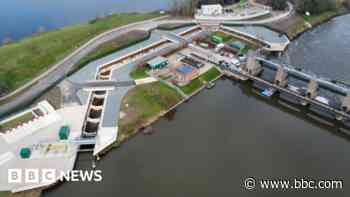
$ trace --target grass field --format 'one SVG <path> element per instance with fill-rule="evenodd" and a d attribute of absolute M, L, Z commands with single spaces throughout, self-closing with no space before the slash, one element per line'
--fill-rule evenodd
<path fill-rule="evenodd" d="M 199 77 L 193 80 L 188 84 L 184 86 L 180 87 L 180 88 L 185 94 L 189 95 L 191 94 L 203 86 L 203 84 Z"/>
<path fill-rule="evenodd" d="M 88 54 L 88 55 L 81 59 L 75 67 L 75 69 L 78 69 L 82 67 L 91 62 L 106 56 L 124 48 L 128 47 L 137 43 L 148 39 L 150 35 L 150 32 L 139 30 L 135 30 L 130 32 L 129 32 L 118 37 L 113 40 L 112 40 L 101 45 L 93 51 Z"/>
<path fill-rule="evenodd" d="M 160 16 L 160 13 L 155 13 L 139 14 L 132 13 L 128 14 L 116 14 L 100 19 L 93 20 L 88 23 L 79 24 L 51 31 L 27 38 L 11 44 L 0 47 L 0 94 L 5 94 L 14 90 L 50 68 L 50 66 L 62 59 L 87 41 L 104 31 L 131 23 L 145 20 Z"/>
<path fill-rule="evenodd" d="M 140 79 L 148 77 L 148 74 L 146 73 L 148 69 L 147 67 L 136 67 L 130 74 L 131 77 L 136 80 L 136 79 Z"/>
<path fill-rule="evenodd" d="M 120 138 L 124 138 L 128 136 L 134 132 L 139 127 L 140 127 L 152 118 L 159 115 L 163 111 L 167 110 L 176 104 L 182 99 L 181 95 L 177 93 L 174 89 L 160 82 L 154 83 L 138 86 L 131 90 L 124 99 L 121 110 L 126 114 L 125 117 L 120 120 L 119 129 L 120 127 Z"/>
<path fill-rule="evenodd" d="M 200 76 L 200 77 L 202 80 L 203 81 L 209 82 L 213 80 L 218 77 L 221 73 L 220 72 L 217 68 L 213 67 L 212 68 L 207 71 L 207 72 Z"/>
<path fill-rule="evenodd" d="M 9 192 L 0 192 L 0 197 L 7 197 L 11 194 Z"/>
<path fill-rule="evenodd" d="M 306 22 L 312 24 L 310 25 L 315 26 L 324 22 L 340 14 L 348 13 L 350 11 L 345 8 L 339 8 L 336 10 L 332 11 L 328 11 L 318 15 L 305 16 L 299 15 L 301 14 L 296 14 L 286 19 L 276 22 L 269 24 L 268 26 L 281 32 L 283 32 L 287 34 L 290 39 L 293 39 L 305 31 L 309 28 Z"/>
<path fill-rule="evenodd" d="M 220 71 L 214 67 L 213 67 L 205 73 L 193 80 L 188 84 L 185 86 L 180 87 L 180 88 L 185 94 L 189 95 L 193 93 L 203 86 L 204 84 L 213 80 L 219 76 L 220 75 Z"/>

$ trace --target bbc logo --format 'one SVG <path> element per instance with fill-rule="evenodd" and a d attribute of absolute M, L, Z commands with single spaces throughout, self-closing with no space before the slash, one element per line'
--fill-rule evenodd
<path fill-rule="evenodd" d="M 24 169 L 26 170 L 18 169 L 9 169 L 8 172 L 8 182 L 11 183 L 50 183 L 56 180 L 56 170 L 52 169 L 43 169 L 39 171 L 38 169 Z"/>
<path fill-rule="evenodd" d="M 9 169 L 8 172 L 8 183 L 51 183 L 55 181 L 56 177 L 56 170 L 54 169 L 43 169 L 39 171 L 38 169 L 24 169 L 26 170 L 18 169 Z"/>
<path fill-rule="evenodd" d="M 58 178 L 58 180 L 62 181 L 79 182 L 77 181 L 86 182 L 102 182 L 102 170 L 91 170 L 93 171 L 85 170 L 74 170 L 66 172 L 60 172 L 53 169 L 23 169 L 25 170 L 19 169 L 8 169 L 8 183 L 21 183 L 32 184 L 30 183 L 39 184 L 48 184 L 56 182 Z"/>

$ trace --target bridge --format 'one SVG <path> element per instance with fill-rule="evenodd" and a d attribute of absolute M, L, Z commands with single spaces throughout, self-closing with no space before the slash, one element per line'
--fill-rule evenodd
<path fill-rule="evenodd" d="M 189 44 L 190 47 L 204 54 L 200 57 L 207 61 L 220 66 L 224 73 L 228 76 L 234 77 L 235 79 L 244 81 L 249 80 L 255 83 L 262 84 L 262 89 L 269 89 L 279 93 L 281 98 L 282 94 L 290 96 L 294 99 L 294 103 L 309 107 L 316 106 L 324 110 L 328 113 L 334 114 L 334 119 L 341 120 L 344 122 L 350 122 L 350 85 L 348 86 L 341 83 L 336 83 L 335 81 L 326 79 L 288 65 L 275 63 L 262 57 L 258 57 L 258 54 L 252 52 L 248 53 L 248 58 L 247 63 L 237 66 L 230 64 L 230 59 L 210 52 L 193 44 Z M 341 101 L 338 106 L 332 105 L 324 101 L 323 94 L 318 91 L 323 88 L 327 90 L 338 97 Z M 293 85 L 293 81 L 288 80 L 293 77 L 304 82 L 305 87 L 298 87 Z M 272 69 L 274 73 L 270 80 L 264 79 L 263 74 L 267 69 Z M 226 62 L 226 66 L 223 66 L 221 62 Z"/>
<path fill-rule="evenodd" d="M 136 85 L 135 81 L 124 81 L 106 80 L 88 80 L 90 81 L 82 82 L 83 83 L 74 82 L 70 81 L 70 82 L 74 87 L 78 89 L 82 89 L 86 91 L 97 91 L 112 90 L 119 87 L 127 87 Z"/>
<path fill-rule="evenodd" d="M 75 139 L 69 140 L 69 142 L 77 145 L 95 145 L 96 143 L 96 139 L 94 138 L 83 138 L 79 137 L 81 138 L 77 138 Z"/>
<path fill-rule="evenodd" d="M 290 66 L 275 63 L 269 60 L 267 60 L 261 57 L 249 57 L 247 64 L 243 66 L 239 69 L 235 70 L 235 74 L 238 74 L 254 82 L 257 82 L 264 85 L 267 88 L 273 89 L 280 93 L 282 93 L 290 95 L 302 105 L 311 105 L 319 107 L 325 110 L 330 113 L 335 114 L 337 120 L 341 120 L 350 121 L 350 88 L 343 86 L 345 85 L 330 82 L 323 78 L 311 75 L 301 70 L 300 71 Z M 333 106 L 326 102 L 320 99 L 318 91 L 322 87 L 327 89 L 331 91 L 338 96 L 342 98 L 342 102 L 341 102 L 339 107 Z M 307 82 L 307 86 L 301 88 L 290 85 L 288 80 L 288 76 L 295 76 L 299 78 L 303 79 Z M 273 78 L 272 82 L 262 78 L 260 74 L 266 69 L 266 66 L 270 66 L 276 70 L 276 74 Z"/>
<path fill-rule="evenodd" d="M 189 43 L 189 40 L 188 40 L 181 36 L 170 32 L 165 32 L 157 30 L 157 32 L 161 34 L 164 38 L 172 42 L 177 43 L 183 45 L 185 45 Z"/>

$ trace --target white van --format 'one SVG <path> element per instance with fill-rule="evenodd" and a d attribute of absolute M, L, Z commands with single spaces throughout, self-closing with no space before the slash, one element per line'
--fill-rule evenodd
<path fill-rule="evenodd" d="M 232 58 L 231 61 L 232 64 L 236 66 L 239 66 L 240 65 L 240 61 L 238 59 L 234 58 Z"/>

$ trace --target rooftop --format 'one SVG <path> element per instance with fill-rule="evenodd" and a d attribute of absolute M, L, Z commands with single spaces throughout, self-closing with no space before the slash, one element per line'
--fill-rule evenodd
<path fill-rule="evenodd" d="M 194 69 L 192 66 L 186 65 L 181 65 L 183 66 L 178 66 L 180 67 L 176 68 L 176 71 L 180 73 L 185 74 L 191 73 Z"/>
<path fill-rule="evenodd" d="M 167 59 L 161 56 L 159 56 L 147 62 L 147 64 L 152 65 L 158 65 L 163 63 L 164 62 L 169 61 Z"/>

